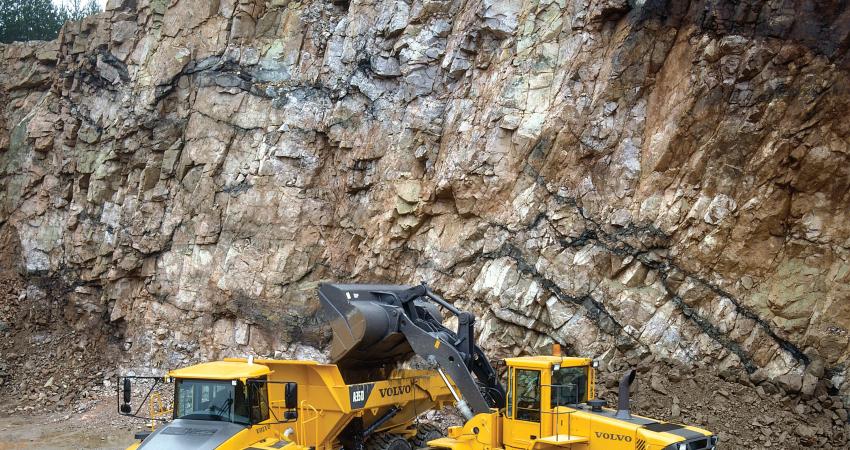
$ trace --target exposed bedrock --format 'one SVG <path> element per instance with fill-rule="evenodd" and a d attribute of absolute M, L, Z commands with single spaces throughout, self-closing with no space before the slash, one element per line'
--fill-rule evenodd
<path fill-rule="evenodd" d="M 327 339 L 317 319 L 317 280 L 426 282 L 478 316 L 482 342 L 495 356 L 545 350 L 554 341 L 614 365 L 662 360 L 705 365 L 808 397 L 849 393 L 850 338 L 850 8 L 842 2 L 766 1 L 465 1 L 111 0 L 103 14 L 67 25 L 56 42 L 0 45 L 0 231 L 16 237 L 21 249 L 19 269 L 33 284 L 51 280 L 65 287 L 67 311 L 78 330 L 105 326 L 124 342 L 127 364 L 170 365 L 231 354 L 309 354 Z"/>

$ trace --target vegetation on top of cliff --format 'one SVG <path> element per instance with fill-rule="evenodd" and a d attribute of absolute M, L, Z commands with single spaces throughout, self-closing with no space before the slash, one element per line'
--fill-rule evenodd
<path fill-rule="evenodd" d="M 73 0 L 57 5 L 50 0 L 0 0 L 0 42 L 7 43 L 18 41 L 43 40 L 51 40 L 55 38 L 64 23 L 69 20 L 78 20 L 101 11 L 99 3 L 95 0 Z"/>

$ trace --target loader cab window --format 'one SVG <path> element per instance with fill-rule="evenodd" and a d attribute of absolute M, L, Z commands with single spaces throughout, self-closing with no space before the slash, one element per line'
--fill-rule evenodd
<path fill-rule="evenodd" d="M 513 400 L 514 386 L 513 382 L 514 378 L 514 370 L 510 369 L 508 372 L 508 384 L 506 404 L 507 411 L 506 412 L 506 416 L 513 419 Z"/>
<path fill-rule="evenodd" d="M 541 400 L 540 389 L 541 385 L 540 380 L 540 371 L 534 370 L 516 369 L 516 393 L 517 401 L 516 406 L 517 420 L 540 422 L 540 417 Z"/>
<path fill-rule="evenodd" d="M 585 367 L 563 367 L 552 371 L 551 402 L 551 407 L 580 404 L 587 401 L 588 369 L 585 365 Z"/>
<path fill-rule="evenodd" d="M 245 424 L 249 423 L 247 395 L 247 390 L 243 382 L 232 380 L 209 380 L 177 379 L 175 389 L 175 400 L 174 415 L 175 419 L 207 420 L 212 421 L 224 421 Z"/>

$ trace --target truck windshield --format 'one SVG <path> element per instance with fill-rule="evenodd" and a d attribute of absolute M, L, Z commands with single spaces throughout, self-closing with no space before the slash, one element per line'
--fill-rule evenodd
<path fill-rule="evenodd" d="M 176 381 L 175 410 L 174 418 L 181 419 L 225 421 L 243 424 L 249 424 L 247 394 L 245 384 L 240 381 L 230 381 L 181 379 Z"/>
<path fill-rule="evenodd" d="M 557 370 L 553 370 L 552 375 L 551 398 L 551 407 L 582 403 L 587 401 L 588 367 L 562 367 Z"/>

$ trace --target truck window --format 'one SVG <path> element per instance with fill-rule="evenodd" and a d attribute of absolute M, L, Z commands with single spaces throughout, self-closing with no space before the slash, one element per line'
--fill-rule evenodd
<path fill-rule="evenodd" d="M 245 384 L 241 382 L 210 380 L 181 379 L 176 381 L 175 391 L 175 404 L 174 415 L 175 419 L 184 419 L 224 421 L 247 424 L 248 420 Z"/>
<path fill-rule="evenodd" d="M 517 420 L 540 422 L 540 371 L 534 370 L 516 369 L 516 376 L 517 402 Z"/>
<path fill-rule="evenodd" d="M 248 397 L 250 402 L 251 412 L 250 410 L 251 423 L 255 424 L 265 421 L 269 419 L 268 389 L 268 385 L 265 383 L 266 377 L 264 376 L 259 379 L 261 382 L 249 382 L 248 384 L 250 392 Z"/>
<path fill-rule="evenodd" d="M 588 367 L 562 367 L 557 370 L 553 370 L 552 375 L 551 398 L 551 407 L 579 404 L 587 401 Z"/>

